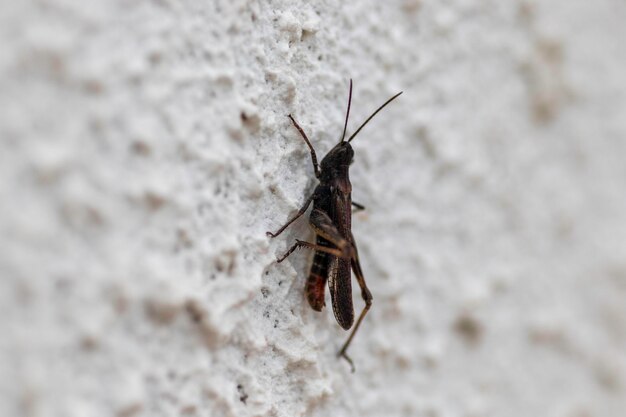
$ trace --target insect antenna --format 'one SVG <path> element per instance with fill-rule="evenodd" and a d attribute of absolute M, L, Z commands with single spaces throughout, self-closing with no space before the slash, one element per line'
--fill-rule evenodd
<path fill-rule="evenodd" d="M 389 99 L 375 111 L 368 117 L 365 121 L 350 137 L 346 142 L 350 142 L 360 131 L 375 115 L 396 98 L 402 94 L 402 92 L 400 92 L 395 95 Z"/>
<path fill-rule="evenodd" d="M 342 137 L 340 142 L 343 142 L 345 137 L 347 126 L 350 109 L 351 105 L 352 91 L 352 79 L 350 79 L 349 96 L 347 109 L 343 132 Z"/>

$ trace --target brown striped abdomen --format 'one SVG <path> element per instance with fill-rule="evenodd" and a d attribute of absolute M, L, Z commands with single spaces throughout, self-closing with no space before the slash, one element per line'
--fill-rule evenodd
<path fill-rule="evenodd" d="M 305 285 L 305 293 L 310 306 L 317 311 L 321 311 L 325 304 L 325 287 L 328 275 L 328 254 L 321 252 L 315 252 L 309 275 Z M 324 246 L 332 246 L 329 242 L 318 236 L 317 239 L 317 244 Z"/>

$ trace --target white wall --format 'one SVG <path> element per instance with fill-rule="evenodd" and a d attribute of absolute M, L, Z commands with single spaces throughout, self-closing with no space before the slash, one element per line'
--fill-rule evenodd
<path fill-rule="evenodd" d="M 387 2 L 124 1 L 88 2 L 67 0 L 51 2 L 3 2 L 0 6 L 0 133 L 0 416 L 462 416 L 621 417 L 626 409 L 626 117 L 626 7 L 622 1 L 450 1 L 402 0 Z M 328 306 L 322 314 L 309 309 L 302 291 L 311 255 L 301 251 L 279 266 L 273 262 L 297 238 L 313 239 L 304 220 L 271 242 L 264 235 L 290 218 L 315 186 L 308 150 L 285 116 L 294 113 L 322 156 L 340 138 L 349 77 L 355 84 L 350 130 L 395 91 L 405 92 L 354 140 L 353 197 L 368 209 L 355 215 L 353 229 L 375 303 L 351 349 L 357 373 L 334 356 L 345 337 Z"/>

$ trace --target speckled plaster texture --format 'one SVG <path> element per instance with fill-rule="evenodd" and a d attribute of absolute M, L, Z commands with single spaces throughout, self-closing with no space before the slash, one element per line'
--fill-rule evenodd
<path fill-rule="evenodd" d="M 574 1 L 298 1 L 60 1 L 5 1 L 0 4 L 0 416 L 14 416 L 231 416 L 620 417 L 626 412 L 626 72 L 626 5 L 620 0 Z M 296 238 L 313 239 L 304 219 L 275 240 L 265 237 L 293 215 L 316 185 L 307 148 L 285 116 L 293 113 L 322 157 L 340 138 L 349 78 L 355 83 L 350 131 L 397 90 L 405 92 L 354 140 L 353 198 L 368 208 L 354 216 L 353 227 L 374 303 L 351 349 L 357 372 L 334 356 L 346 336 L 327 308 L 320 314 L 308 308 L 302 291 L 312 254 L 300 250 L 281 265 L 274 262 Z"/>

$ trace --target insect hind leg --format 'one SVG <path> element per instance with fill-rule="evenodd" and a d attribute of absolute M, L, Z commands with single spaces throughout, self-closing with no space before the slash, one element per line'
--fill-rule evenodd
<path fill-rule="evenodd" d="M 358 253 L 356 253 L 351 260 L 351 265 L 355 275 L 355 277 L 361 289 L 361 294 L 364 301 L 365 305 L 358 318 L 355 325 L 346 341 L 340 350 L 337 355 L 345 359 L 351 366 L 352 373 L 355 369 L 352 359 L 346 353 L 348 348 L 368 311 L 370 310 L 372 304 L 373 298 L 368 288 L 359 262 Z"/>
<path fill-rule="evenodd" d="M 352 205 L 354 209 L 353 212 L 357 212 L 365 210 L 365 206 L 361 204 L 354 201 L 351 201 L 351 205 Z"/>
<path fill-rule="evenodd" d="M 273 233 L 268 231 L 266 233 L 267 236 L 272 238 L 276 237 L 280 234 L 292 223 L 304 214 L 315 197 L 313 193 L 305 202 L 299 210 L 296 215 L 285 224 L 277 231 Z"/>
<path fill-rule="evenodd" d="M 362 321 L 371 307 L 373 298 L 371 294 L 367 288 L 362 291 L 365 302 L 366 303 L 357 320 L 356 324 L 352 330 L 348 338 L 340 350 L 337 354 L 337 356 L 345 359 L 349 363 L 351 367 L 351 371 L 354 372 L 355 368 L 354 364 L 352 360 L 347 354 L 347 350 L 359 327 Z"/>
<path fill-rule="evenodd" d="M 283 261 L 296 250 L 300 248 L 305 248 L 310 249 L 316 251 L 327 253 L 339 257 L 347 257 L 341 250 L 334 248 L 324 246 L 300 240 L 296 240 L 296 243 L 281 257 L 277 259 L 277 263 L 281 263 Z"/>

